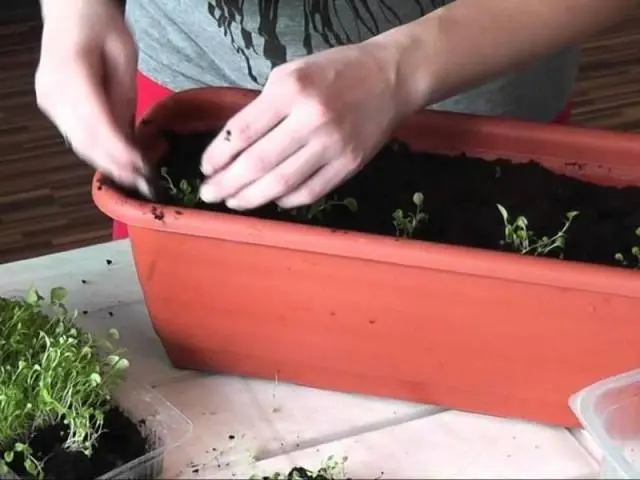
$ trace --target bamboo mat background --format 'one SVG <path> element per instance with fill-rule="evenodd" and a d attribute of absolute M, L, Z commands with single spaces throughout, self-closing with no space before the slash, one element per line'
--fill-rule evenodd
<path fill-rule="evenodd" d="M 33 74 L 39 54 L 40 30 L 39 21 L 14 19 L 0 23 L 0 263 L 51 253 L 110 240 L 111 222 L 100 213 L 93 204 L 90 195 L 91 168 L 80 161 L 67 149 L 56 130 L 36 108 L 33 87 Z M 585 46 L 581 71 L 575 94 L 574 123 L 590 127 L 640 132 L 640 8 L 636 14 Z"/>

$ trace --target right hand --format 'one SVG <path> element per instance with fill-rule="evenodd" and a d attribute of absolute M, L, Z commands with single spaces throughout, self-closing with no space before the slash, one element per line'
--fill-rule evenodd
<path fill-rule="evenodd" d="M 121 7 L 113 0 L 64 0 L 45 12 L 40 59 L 35 76 L 35 87 L 38 106 L 57 127 L 78 156 L 119 183 L 136 188 L 144 193 L 148 192 L 143 173 L 145 168 L 141 156 L 132 143 L 136 95 L 137 51 L 133 37 L 126 24 Z"/>

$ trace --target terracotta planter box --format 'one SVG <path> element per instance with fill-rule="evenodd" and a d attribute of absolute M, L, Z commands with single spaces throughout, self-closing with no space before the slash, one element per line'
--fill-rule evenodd
<path fill-rule="evenodd" d="M 178 367 L 274 379 L 327 389 L 392 397 L 500 416 L 516 417 L 566 426 L 580 425 L 567 403 L 571 394 L 594 382 L 640 366 L 640 271 L 377 235 L 159 205 L 133 199 L 110 187 L 98 173 L 93 182 L 94 203 L 108 216 L 128 224 L 137 271 L 152 322 L 172 362 Z M 606 185 L 640 185 L 640 136 L 435 112 L 418 113 L 399 128 L 396 136 L 417 150 L 450 154 L 464 153 L 488 159 L 502 157 L 517 162 L 535 159 L 553 170 Z M 151 110 L 137 130 L 140 143 L 150 161 L 157 160 L 166 148 L 158 132 L 168 128 L 184 133 L 218 127 L 256 95 L 249 91 L 213 88 L 177 94 Z"/>

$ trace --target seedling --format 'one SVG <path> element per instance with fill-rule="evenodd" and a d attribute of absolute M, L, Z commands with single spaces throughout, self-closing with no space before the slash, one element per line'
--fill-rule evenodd
<path fill-rule="evenodd" d="M 563 251 L 566 243 L 567 231 L 573 219 L 580 212 L 574 211 L 566 212 L 566 220 L 562 229 L 552 237 L 544 236 L 540 238 L 536 237 L 534 232 L 528 229 L 528 220 L 523 216 L 518 216 L 512 223 L 505 207 L 497 203 L 497 207 L 504 221 L 504 238 L 501 245 L 508 245 L 514 250 L 522 254 L 532 254 L 535 256 L 540 256 L 548 254 L 552 250 L 560 250 L 560 258 L 563 258 Z"/>
<path fill-rule="evenodd" d="M 631 255 L 631 259 L 627 259 L 624 254 L 620 253 L 616 253 L 615 258 L 621 265 L 631 267 L 635 269 L 640 269 L 640 226 L 634 232 L 639 240 L 639 245 L 633 246 L 630 251 Z"/>
<path fill-rule="evenodd" d="M 169 190 L 170 195 L 178 201 L 182 205 L 189 207 L 195 206 L 199 201 L 199 182 L 195 182 L 195 185 L 191 185 L 189 181 L 185 179 L 180 180 L 177 188 L 168 173 L 167 167 L 162 167 L 160 171 L 161 176 L 164 178 L 164 182 Z"/>
<path fill-rule="evenodd" d="M 309 220 L 315 218 L 321 221 L 323 220 L 323 213 L 331 211 L 333 206 L 343 206 L 349 209 L 352 213 L 356 213 L 358 209 L 358 202 L 353 198 L 349 197 L 339 201 L 336 196 L 331 200 L 323 198 L 311 204 L 286 210 L 301 221 Z M 280 211 L 285 210 L 284 208 L 278 207 Z"/>
<path fill-rule="evenodd" d="M 108 340 L 101 342 L 77 327 L 74 322 L 78 312 L 69 312 L 63 302 L 66 296 L 65 288 L 58 287 L 51 290 L 48 302 L 33 288 L 23 299 L 0 298 L 0 420 L 0 474 L 9 470 L 9 465 L 17 461 L 22 462 L 26 471 L 37 478 L 43 478 L 43 461 L 35 458 L 29 442 L 39 429 L 63 423 L 68 429 L 63 446 L 64 450 L 81 452 L 90 457 L 103 426 L 104 413 L 112 404 L 112 392 L 122 379 L 128 363 Z M 119 339 L 117 330 L 110 330 L 111 341 Z"/>
<path fill-rule="evenodd" d="M 338 460 L 332 454 L 321 463 L 320 469 L 314 471 L 301 467 L 293 467 L 288 473 L 284 474 L 280 472 L 276 472 L 270 476 L 262 476 L 254 475 L 249 478 L 256 480 L 260 479 L 265 480 L 328 480 L 347 479 L 345 467 L 348 457 L 345 456 Z"/>
<path fill-rule="evenodd" d="M 415 231 L 424 221 L 425 224 L 428 220 L 428 215 L 422 211 L 424 202 L 424 196 L 420 191 L 413 194 L 412 200 L 416 208 L 414 212 L 409 212 L 406 217 L 402 209 L 396 209 L 392 215 L 393 220 L 393 224 L 396 230 L 396 236 L 401 236 L 405 238 L 412 238 Z"/>

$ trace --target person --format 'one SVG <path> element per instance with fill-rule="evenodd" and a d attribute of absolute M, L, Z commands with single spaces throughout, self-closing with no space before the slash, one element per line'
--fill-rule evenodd
<path fill-rule="evenodd" d="M 570 100 L 579 58 L 578 44 L 621 19 L 637 5 L 637 0 L 240 0 L 128 0 L 124 14 L 121 0 L 41 0 L 43 23 L 41 54 L 34 78 L 38 105 L 59 129 L 78 156 L 120 182 L 146 191 L 145 166 L 131 140 L 134 112 L 138 119 L 151 105 L 172 92 L 207 85 L 237 86 L 261 90 L 257 98 L 230 119 L 223 130 L 231 132 L 230 142 L 221 137 L 214 139 L 203 154 L 201 169 L 206 177 L 199 194 L 205 202 L 224 202 L 230 209 L 247 210 L 273 201 L 285 209 L 313 202 L 359 171 L 381 147 L 399 121 L 422 107 L 543 122 L 562 119 Z M 127 236 L 122 226 L 115 238 Z"/>

